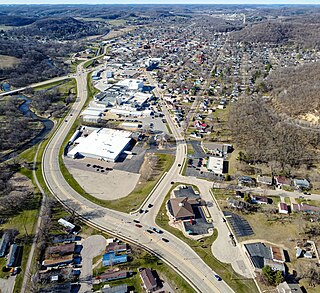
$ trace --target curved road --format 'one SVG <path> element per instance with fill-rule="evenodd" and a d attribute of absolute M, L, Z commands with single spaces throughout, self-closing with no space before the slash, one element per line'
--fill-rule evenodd
<path fill-rule="evenodd" d="M 59 167 L 59 150 L 64 140 L 67 135 L 85 103 L 87 97 L 86 80 L 86 72 L 83 72 L 82 64 L 78 65 L 76 77 L 77 82 L 79 99 L 74 103 L 72 110 L 73 116 L 68 117 L 67 122 L 63 122 L 57 130 L 47 145 L 44 152 L 42 160 L 42 170 L 46 184 L 52 194 L 70 208 L 74 210 L 81 216 L 95 226 L 146 247 L 151 250 L 173 267 L 177 269 L 184 278 L 199 292 L 234 292 L 224 281 L 217 281 L 214 276 L 214 273 L 188 245 L 184 242 L 166 231 L 163 235 L 148 234 L 143 231 L 150 225 L 154 225 L 154 218 L 157 212 L 156 208 L 160 206 L 165 196 L 171 188 L 170 181 L 176 178 L 179 173 L 178 163 L 182 164 L 186 153 L 186 145 L 180 133 L 173 124 L 169 116 L 168 121 L 178 142 L 177 147 L 176 159 L 172 168 L 170 169 L 151 196 L 149 200 L 158 201 L 157 207 L 153 207 L 153 217 L 140 220 L 144 228 L 138 228 L 132 222 L 137 216 L 123 213 L 101 207 L 84 198 L 71 187 L 65 179 L 62 174 Z M 163 236 L 168 239 L 168 243 L 163 242 L 160 238 Z"/>

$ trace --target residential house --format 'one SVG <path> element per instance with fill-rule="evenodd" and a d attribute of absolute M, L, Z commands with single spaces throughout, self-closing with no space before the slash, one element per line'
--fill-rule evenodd
<path fill-rule="evenodd" d="M 0 243 L 0 257 L 3 257 L 5 254 L 8 246 L 10 242 L 12 237 L 11 238 L 11 234 L 7 231 L 3 233 Z"/>
<path fill-rule="evenodd" d="M 283 282 L 278 285 L 277 288 L 278 293 L 304 293 L 298 284 L 288 284 L 287 282 Z"/>
<path fill-rule="evenodd" d="M 45 259 L 42 263 L 43 266 L 48 267 L 52 267 L 65 265 L 69 264 L 73 262 L 73 254 L 68 255 L 55 257 L 49 257 Z"/>
<path fill-rule="evenodd" d="M 148 268 L 147 268 L 140 271 L 140 276 L 143 284 L 143 288 L 144 288 L 146 292 L 152 292 L 156 290 L 157 288 L 157 281 L 152 271 Z"/>
<path fill-rule="evenodd" d="M 277 270 L 282 271 L 285 275 L 286 271 L 286 268 L 284 264 L 284 261 L 279 261 L 282 255 L 279 248 L 277 251 L 277 247 L 269 247 L 264 244 L 265 243 L 258 242 L 254 243 L 244 244 L 245 253 L 249 259 L 249 260 L 251 264 L 255 269 L 259 271 L 260 270 L 266 265 L 270 266 L 273 270 Z"/>
<path fill-rule="evenodd" d="M 289 187 L 291 186 L 291 179 L 288 178 L 283 176 L 276 176 L 274 177 L 276 185 L 278 188 Z"/>
<path fill-rule="evenodd" d="M 109 242 L 106 248 L 106 252 L 108 253 L 112 252 L 116 253 L 125 252 L 127 251 L 127 244 L 125 243 L 111 242 L 110 244 Z"/>
<path fill-rule="evenodd" d="M 293 182 L 294 185 L 297 189 L 302 190 L 306 190 L 310 189 L 310 184 L 308 180 L 304 179 L 294 179 Z"/>
<path fill-rule="evenodd" d="M 63 243 L 72 242 L 76 241 L 76 236 L 72 234 L 66 235 L 64 234 L 60 234 L 62 235 L 57 235 L 52 238 L 51 242 L 54 244 Z"/>
<path fill-rule="evenodd" d="M 264 196 L 259 196 L 253 195 L 252 198 L 252 203 L 261 204 L 268 204 L 269 202 L 268 198 Z"/>
<path fill-rule="evenodd" d="M 257 177 L 257 183 L 265 185 L 272 186 L 273 182 L 272 177 L 259 175 Z"/>
<path fill-rule="evenodd" d="M 241 186 L 255 186 L 256 183 L 254 178 L 252 178 L 248 176 L 239 176 L 238 179 L 238 185 Z"/>
<path fill-rule="evenodd" d="M 304 203 L 300 203 L 302 204 L 292 204 L 291 209 L 292 207 L 292 211 L 297 212 L 303 212 L 311 214 L 320 214 L 320 207 L 316 206 L 314 206 Z"/>
<path fill-rule="evenodd" d="M 278 205 L 279 213 L 282 214 L 288 214 L 289 212 L 288 207 L 286 203 L 280 202 Z"/>
<path fill-rule="evenodd" d="M 57 246 L 52 246 L 47 248 L 46 250 L 46 254 L 49 255 L 53 255 L 53 254 L 62 256 L 65 255 L 72 254 L 74 253 L 76 244 L 75 243 L 71 243 L 69 244 L 65 244 Z"/>
<path fill-rule="evenodd" d="M 18 249 L 18 248 L 17 244 L 12 244 L 10 247 L 8 256 L 7 257 L 6 267 L 9 268 L 14 267 L 15 262 Z"/>
<path fill-rule="evenodd" d="M 116 286 L 113 287 L 103 288 L 101 290 L 102 293 L 125 293 L 129 292 L 128 289 L 128 285 L 124 284 Z"/>
<path fill-rule="evenodd" d="M 123 270 L 113 269 L 111 269 L 100 275 L 95 278 L 99 280 L 102 282 L 106 282 L 114 280 L 122 279 L 127 277 L 127 271 Z"/>
<path fill-rule="evenodd" d="M 107 266 L 122 263 L 127 262 L 127 254 L 117 254 L 114 252 L 108 252 L 103 255 L 102 264 L 103 266 Z"/>

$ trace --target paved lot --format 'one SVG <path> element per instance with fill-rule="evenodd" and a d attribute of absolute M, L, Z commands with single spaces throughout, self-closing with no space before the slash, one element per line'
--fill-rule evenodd
<path fill-rule="evenodd" d="M 89 237 L 82 241 L 82 245 L 83 247 L 81 255 L 82 257 L 82 266 L 80 278 L 80 282 L 81 286 L 79 291 L 80 293 L 87 292 L 91 292 L 92 282 L 92 259 L 104 251 L 106 246 L 106 238 L 101 235 L 94 235 Z"/>
<path fill-rule="evenodd" d="M 140 178 L 140 174 L 119 170 L 113 169 L 118 163 L 115 164 L 88 158 L 72 160 L 68 158 L 64 158 L 64 161 L 69 171 L 75 179 L 85 191 L 100 199 L 111 200 L 121 198 L 126 196 L 134 189 Z M 99 165 L 101 168 L 93 168 L 94 165 Z M 107 169 L 105 168 L 112 168 L 111 171 Z M 126 181 L 122 179 L 126 177 Z M 121 180 L 122 184 L 118 184 Z M 86 165 L 90 164 L 90 166 Z"/>
<path fill-rule="evenodd" d="M 233 230 L 237 237 L 243 237 L 253 235 L 254 233 L 252 229 L 252 228 L 248 222 L 248 221 L 241 217 L 236 214 L 229 212 L 224 211 L 223 213 L 226 217 L 227 220 L 230 224 Z"/>
<path fill-rule="evenodd" d="M 119 161 L 114 165 L 114 169 L 120 170 L 124 171 L 138 174 L 142 164 L 143 164 L 144 158 L 146 151 L 147 150 L 142 147 L 142 145 L 138 144 L 132 148 L 131 152 L 135 154 L 135 155 L 130 156 L 123 154 Z"/>
<path fill-rule="evenodd" d="M 189 143 L 187 144 L 191 145 L 194 151 L 194 153 L 192 155 L 193 158 L 202 158 L 206 157 L 206 155 L 201 146 L 200 141 L 191 140 L 187 142 Z"/>
<path fill-rule="evenodd" d="M 213 224 L 206 221 L 205 217 L 202 212 L 200 207 L 194 207 L 193 210 L 195 214 L 195 217 L 194 224 L 190 224 L 192 223 L 189 221 L 182 222 L 184 223 L 184 227 L 186 231 L 191 231 L 191 235 L 202 235 L 207 234 L 209 233 L 209 229 L 212 229 L 213 228 Z"/>

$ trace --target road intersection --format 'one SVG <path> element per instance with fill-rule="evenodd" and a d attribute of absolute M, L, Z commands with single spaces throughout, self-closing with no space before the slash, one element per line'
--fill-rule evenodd
<path fill-rule="evenodd" d="M 155 219 L 156 213 L 164 198 L 171 188 L 170 182 L 178 176 L 180 168 L 177 164 L 182 164 L 186 153 L 186 146 L 179 131 L 175 129 L 168 112 L 163 111 L 173 132 L 178 141 L 176 157 L 174 164 L 153 193 L 149 200 L 155 204 L 153 211 L 149 216 L 140 220 L 144 228 L 139 228 L 133 225 L 133 221 L 138 216 L 127 214 L 104 208 L 84 198 L 71 187 L 64 177 L 60 170 L 59 161 L 59 152 L 64 140 L 67 135 L 85 103 L 87 98 L 87 87 L 86 73 L 82 69 L 82 63 L 77 67 L 77 73 L 76 78 L 77 82 L 79 98 L 72 107 L 73 115 L 60 125 L 48 143 L 43 154 L 42 165 L 42 170 L 46 184 L 51 193 L 61 202 L 68 207 L 73 210 L 90 224 L 103 230 L 116 234 L 120 237 L 129 240 L 142 246 L 153 252 L 169 264 L 183 276 L 194 288 L 197 292 L 234 292 L 224 281 L 217 281 L 214 276 L 215 272 L 184 242 L 168 232 L 164 233 L 169 242 L 165 243 L 160 238 L 153 240 L 147 235 L 143 233 L 144 229 L 150 226 L 155 226 Z M 188 258 L 184 258 L 187 254 Z"/>

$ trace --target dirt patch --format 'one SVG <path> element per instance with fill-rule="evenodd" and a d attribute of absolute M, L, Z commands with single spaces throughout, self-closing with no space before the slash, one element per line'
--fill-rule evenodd
<path fill-rule="evenodd" d="M 11 56 L 4 55 L 0 55 L 0 69 L 10 68 L 18 64 L 19 64 L 20 60 L 18 58 Z"/>

